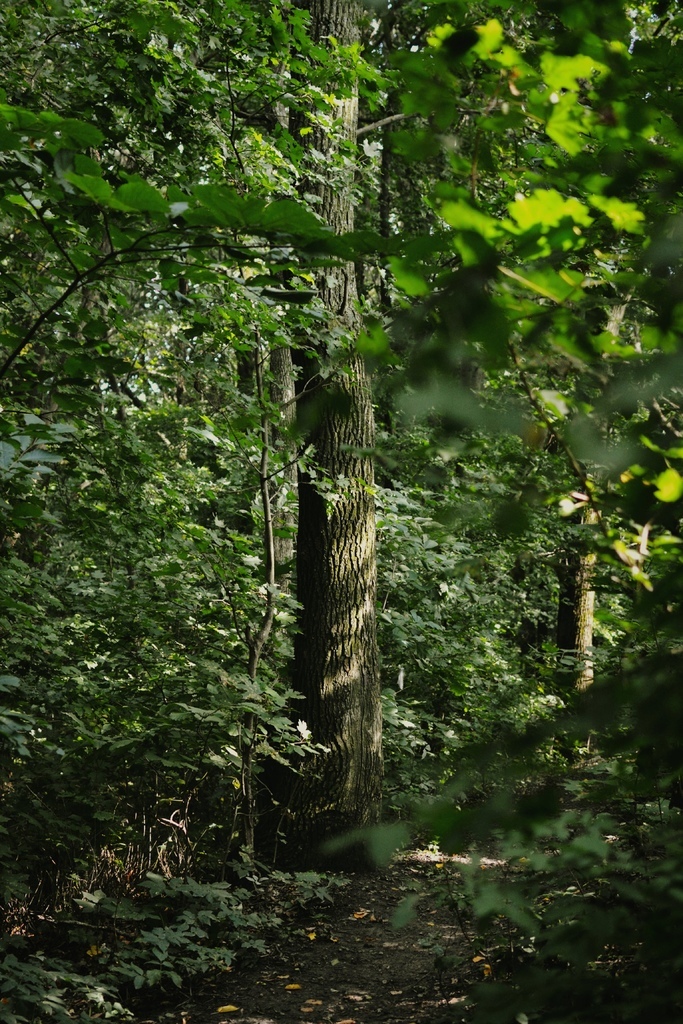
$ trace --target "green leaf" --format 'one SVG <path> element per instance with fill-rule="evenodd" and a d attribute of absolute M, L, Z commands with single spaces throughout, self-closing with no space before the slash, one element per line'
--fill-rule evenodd
<path fill-rule="evenodd" d="M 500 22 L 496 19 L 490 19 L 485 25 L 477 26 L 476 30 L 479 40 L 474 48 L 474 52 L 480 57 L 484 59 L 489 57 L 502 46 L 504 39 L 504 29 Z"/>
<path fill-rule="evenodd" d="M 580 80 L 592 81 L 594 77 L 607 71 L 607 67 L 586 54 L 577 54 L 569 56 L 559 55 L 548 50 L 541 56 L 541 69 L 544 80 L 549 88 L 558 93 L 564 90 L 576 92 Z"/>
<path fill-rule="evenodd" d="M 655 478 L 654 482 L 658 488 L 655 492 L 655 496 L 664 502 L 674 502 L 679 500 L 683 495 L 683 478 L 674 468 L 669 468 Z"/>
<path fill-rule="evenodd" d="M 329 228 L 317 217 L 303 206 L 292 200 L 285 199 L 269 204 L 254 224 L 268 232 L 272 231 L 312 238 L 329 233 Z"/>
<path fill-rule="evenodd" d="M 430 290 L 430 286 L 423 276 L 415 272 L 411 267 L 410 263 L 404 259 L 397 257 L 393 257 L 388 261 L 398 286 L 408 295 L 413 296 L 422 296 L 428 294 Z"/>
<path fill-rule="evenodd" d="M 559 225 L 565 220 L 572 220 L 575 224 L 587 227 L 593 223 L 593 219 L 585 205 L 579 200 L 573 197 L 567 198 L 553 188 L 535 190 L 530 196 L 519 196 L 508 207 L 511 216 L 521 230 L 540 229 L 544 231 Z"/>
<path fill-rule="evenodd" d="M 122 209 L 135 210 L 145 213 L 162 214 L 168 214 L 170 210 L 169 204 L 157 189 L 140 178 L 130 181 L 120 187 L 113 193 L 112 204 Z"/>
<path fill-rule="evenodd" d="M 576 297 L 580 295 L 585 279 L 584 275 L 578 272 L 564 269 L 558 272 L 548 268 L 519 272 L 510 268 L 501 266 L 499 270 L 505 277 L 521 285 L 533 293 L 561 304 L 571 297 Z"/>
<path fill-rule="evenodd" d="M 103 133 L 93 125 L 71 118 L 65 118 L 56 127 L 55 133 L 69 148 L 85 148 L 98 146 L 104 139 Z"/>
<path fill-rule="evenodd" d="M 246 225 L 245 211 L 245 200 L 232 189 L 224 186 L 210 185 L 198 185 L 193 190 L 193 194 L 212 217 L 215 223 L 228 227 L 242 227 Z"/>
<path fill-rule="evenodd" d="M 100 176 L 77 174 L 68 170 L 64 175 L 65 180 L 72 184 L 80 191 L 96 202 L 105 205 L 111 205 L 113 191 L 109 183 Z"/>
<path fill-rule="evenodd" d="M 642 235 L 644 229 L 645 215 L 634 202 L 621 200 L 617 197 L 607 197 L 593 194 L 588 197 L 591 204 L 606 214 L 616 230 L 629 232 Z"/>
<path fill-rule="evenodd" d="M 439 206 L 439 213 L 448 224 L 460 231 L 471 231 L 480 235 L 489 242 L 495 242 L 503 233 L 502 225 L 493 217 L 468 203 L 463 200 L 446 200 Z"/>

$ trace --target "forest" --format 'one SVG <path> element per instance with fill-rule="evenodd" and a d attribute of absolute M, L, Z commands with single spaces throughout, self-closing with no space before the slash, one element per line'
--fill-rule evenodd
<path fill-rule="evenodd" d="M 427 0 L 4 0 L 0 10 L 0 963 L 0 1022 L 92 1021 L 390 1024 L 594 1024 L 683 1018 L 683 639 L 683 13 L 677 1 Z M 333 907 L 388 960 L 414 959 L 400 930 L 445 920 L 450 943 L 419 938 L 433 1000 L 388 1010 L 389 990 L 328 1011 L 291 968 L 295 946 L 339 965 L 345 934 L 324 923 Z M 260 987 L 267 964 L 282 995 L 281 1012 L 235 1001 Z M 385 924 L 371 902 L 374 885 L 397 898 Z"/>

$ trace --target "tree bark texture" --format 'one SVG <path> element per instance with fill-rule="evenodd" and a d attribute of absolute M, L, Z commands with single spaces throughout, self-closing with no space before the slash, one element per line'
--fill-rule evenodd
<path fill-rule="evenodd" d="M 276 476 L 273 498 L 273 536 L 276 582 L 283 593 L 289 593 L 295 551 L 294 547 L 295 517 L 290 497 L 297 492 L 296 444 L 290 433 L 296 417 L 294 376 L 291 349 L 287 347 L 272 348 L 270 359 L 271 382 L 270 391 L 271 400 L 280 407 L 280 419 L 271 428 L 272 444 L 277 455 L 285 461 L 282 472 Z"/>
<path fill-rule="evenodd" d="M 560 657 L 570 654 L 575 662 L 572 671 L 574 687 L 583 692 L 593 683 L 594 673 L 591 652 L 593 643 L 595 596 L 592 581 L 596 559 L 595 553 L 576 549 L 568 554 L 560 571 L 560 593 L 557 624 L 557 643 Z M 585 508 L 582 518 L 583 525 L 594 525 L 598 522 L 595 509 Z"/>
<path fill-rule="evenodd" d="M 577 578 L 575 604 L 575 644 L 578 664 L 575 685 L 580 692 L 587 690 L 594 680 L 594 668 L 592 654 L 594 627 L 595 593 L 592 585 L 596 556 L 595 552 L 590 551 L 580 554 Z M 588 506 L 583 513 L 583 524 L 588 525 L 595 525 L 598 520 L 597 512 Z"/>
<path fill-rule="evenodd" d="M 370 385 L 363 360 L 352 351 L 331 378 L 323 399 L 309 399 L 325 349 L 323 337 L 298 386 L 302 423 L 309 424 L 307 438 L 314 468 L 300 475 L 297 547 L 297 594 L 301 609 L 295 648 L 295 686 L 304 696 L 301 716 L 312 733 L 313 742 L 323 744 L 328 752 L 316 755 L 296 779 L 289 801 L 288 842 L 292 851 L 313 862 L 323 840 L 379 820 L 382 770 L 380 689 L 375 624 L 376 578 L 373 466 L 369 452 L 374 444 L 374 419 Z M 353 229 L 352 189 L 354 169 L 351 161 L 335 161 L 335 144 L 328 133 L 318 126 L 303 141 L 329 158 L 331 171 L 324 183 L 314 185 L 321 202 L 316 208 L 337 233 Z M 354 268 L 351 264 L 325 269 L 317 284 L 331 318 L 353 340 L 359 329 Z M 312 36 L 321 43 L 331 35 L 343 46 L 357 41 L 361 6 L 353 0 L 309 0 Z M 353 96 L 338 99 L 338 115 L 344 142 L 354 142 L 357 125 L 357 97 Z"/>

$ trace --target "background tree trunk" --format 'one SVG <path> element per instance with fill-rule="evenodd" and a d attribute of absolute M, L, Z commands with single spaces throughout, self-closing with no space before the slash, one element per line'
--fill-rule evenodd
<path fill-rule="evenodd" d="M 577 577 L 575 601 L 575 644 L 577 659 L 577 673 L 575 683 L 577 690 L 584 692 L 594 681 L 594 669 L 592 653 L 594 626 L 595 592 L 592 586 L 596 555 L 592 550 L 580 554 Z M 586 525 L 595 525 L 598 520 L 597 511 L 588 506 L 584 511 L 582 522 Z"/>
<path fill-rule="evenodd" d="M 584 692 L 593 682 L 593 666 L 592 653 L 594 622 L 595 592 L 592 588 L 592 580 L 596 558 L 594 552 L 575 549 L 566 555 L 560 567 L 560 590 L 557 625 L 557 645 L 560 659 L 570 656 L 573 662 L 570 670 L 560 661 L 560 671 L 564 674 L 570 674 L 575 688 Z M 597 512 L 591 508 L 585 508 L 582 517 L 582 524 L 587 525 L 597 524 Z"/>
<path fill-rule="evenodd" d="M 276 580 L 282 593 L 289 593 L 294 559 L 295 516 L 290 501 L 291 495 L 297 492 L 296 444 L 290 432 L 296 418 L 293 366 L 291 349 L 287 346 L 272 348 L 270 359 L 271 380 L 270 395 L 272 401 L 280 406 L 280 419 L 270 428 L 274 452 L 285 460 L 284 468 L 275 481 L 276 485 L 273 497 L 273 539 Z"/>

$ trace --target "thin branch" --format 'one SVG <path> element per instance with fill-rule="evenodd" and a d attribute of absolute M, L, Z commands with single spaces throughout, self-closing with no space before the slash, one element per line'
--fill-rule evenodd
<path fill-rule="evenodd" d="M 70 283 L 51 305 L 39 315 L 16 347 L 7 357 L 0 367 L 0 379 L 2 379 L 22 352 L 31 342 L 49 318 L 84 284 L 109 263 L 118 263 L 135 262 L 124 258 L 129 255 L 136 255 L 140 260 L 157 256 L 162 249 L 155 249 L 147 253 L 139 254 L 138 246 L 142 242 L 167 233 L 171 229 L 164 229 L 147 232 L 140 236 L 128 247 L 117 252 L 106 253 L 87 270 L 78 272 Z"/>
<path fill-rule="evenodd" d="M 79 269 L 74 262 L 69 253 L 64 247 L 57 236 L 53 226 L 45 219 L 45 211 L 41 209 L 39 205 L 35 204 L 31 200 L 23 191 L 21 183 L 17 182 L 16 179 L 12 179 L 13 183 L 22 197 L 29 205 L 34 212 L 44 230 L 58 250 L 76 274 L 79 274 Z"/>
<path fill-rule="evenodd" d="M 33 325 L 24 336 L 22 340 L 8 356 L 0 368 L 0 379 L 2 379 L 22 352 L 31 342 L 48 318 L 62 306 L 73 293 L 77 291 L 85 279 L 83 275 L 79 274 L 56 300 L 35 320 Z"/>
<path fill-rule="evenodd" d="M 356 135 L 357 139 L 364 135 L 393 123 L 419 116 L 418 112 L 412 113 L 399 113 L 388 116 L 370 124 L 362 126 L 357 130 Z M 479 115 L 486 114 L 487 110 L 483 111 L 477 108 L 461 107 L 452 108 L 457 112 L 464 114 Z"/>
<path fill-rule="evenodd" d="M 356 133 L 356 139 L 364 135 L 393 123 L 417 116 L 416 113 L 407 114 L 405 113 L 399 113 L 390 115 L 377 121 L 359 128 Z"/>
<path fill-rule="evenodd" d="M 677 438 L 683 437 L 683 433 L 676 427 L 670 418 L 665 415 L 657 399 L 651 399 L 651 405 L 653 410 L 656 414 L 661 424 Z"/>
<path fill-rule="evenodd" d="M 235 110 L 236 110 L 234 93 L 233 92 L 230 71 L 226 64 L 225 71 L 226 80 L 230 102 L 230 111 L 231 121 L 229 137 L 231 147 L 233 151 L 242 175 L 246 174 L 243 162 L 236 143 L 236 121 Z"/>

